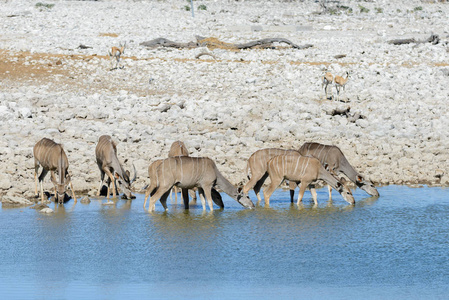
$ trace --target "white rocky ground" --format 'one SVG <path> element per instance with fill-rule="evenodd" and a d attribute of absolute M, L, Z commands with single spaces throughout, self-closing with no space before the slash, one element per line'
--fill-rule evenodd
<path fill-rule="evenodd" d="M 172 142 L 179 139 L 184 141 L 194 156 L 209 156 L 216 161 L 219 169 L 234 183 L 245 181 L 246 159 L 256 150 L 268 147 L 299 148 L 306 140 L 339 145 L 354 167 L 378 184 L 426 183 L 448 185 L 449 114 L 447 109 L 449 72 L 448 60 L 449 4 L 418 1 L 340 1 L 353 12 L 318 14 L 322 10 L 316 1 L 194 1 L 195 8 L 203 4 L 207 11 L 195 11 L 195 19 L 184 8 L 186 1 L 46 1 L 53 8 L 35 7 L 38 1 L 18 0 L 2 1 L 0 8 L 0 194 L 21 194 L 28 198 L 34 194 L 32 146 L 44 136 L 63 143 L 69 158 L 73 183 L 77 191 L 91 191 L 98 187 L 99 173 L 94 156 L 95 143 L 101 134 L 111 134 L 118 142 L 119 157 L 128 166 L 134 161 L 138 171 L 137 190 L 147 183 L 147 166 L 153 159 L 165 157 Z M 214 37 L 226 42 L 240 43 L 268 37 L 284 37 L 299 45 L 314 44 L 313 48 L 298 50 L 286 46 L 276 50 L 251 49 L 237 52 L 221 49 L 147 49 L 139 43 L 161 37 L 180 42 L 195 41 L 195 35 Z M 347 103 L 325 100 L 320 79 L 326 69 L 336 74 L 352 73 L 342 97 Z M 107 53 L 110 47 L 126 41 L 127 45 L 121 69 L 111 71 Z M 439 35 L 441 42 L 435 46 L 429 43 L 394 46 L 386 42 L 395 38 L 427 38 L 432 32 Z M 348 106 L 365 117 L 352 124 L 346 117 L 332 116 L 326 112 Z M 218 60 L 205 56 L 195 60 L 195 54 L 210 50 Z M 76 48 L 81 44 L 92 47 L 84 50 Z M 346 58 L 334 59 L 337 54 L 345 54 Z M 360 12 L 360 6 L 368 8 L 370 12 Z M 51 188 L 49 177 L 44 185 Z"/>

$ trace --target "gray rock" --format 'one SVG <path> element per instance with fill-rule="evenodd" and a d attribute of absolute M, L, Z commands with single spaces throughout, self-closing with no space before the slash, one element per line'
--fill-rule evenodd
<path fill-rule="evenodd" d="M 2 206 L 7 207 L 19 207 L 32 205 L 34 203 L 26 199 L 19 196 L 6 195 L 2 197 Z"/>
<path fill-rule="evenodd" d="M 86 196 L 84 197 L 80 200 L 81 203 L 86 204 L 88 204 L 92 201 Z"/>

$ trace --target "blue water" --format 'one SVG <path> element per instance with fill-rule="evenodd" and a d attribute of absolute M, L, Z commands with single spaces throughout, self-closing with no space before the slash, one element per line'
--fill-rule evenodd
<path fill-rule="evenodd" d="M 314 208 L 310 193 L 306 193 L 302 206 L 290 205 L 288 191 L 277 190 L 271 199 L 270 208 L 259 206 L 254 210 L 246 210 L 233 200 L 224 195 L 225 209 L 203 213 L 200 203 L 186 212 L 181 205 L 168 200 L 169 212 L 163 212 L 160 202 L 156 204 L 156 212 L 151 214 L 143 210 L 143 194 L 132 201 L 118 200 L 114 206 L 101 205 L 107 201 L 95 199 L 89 204 L 69 202 L 63 205 L 50 204 L 55 214 L 45 215 L 28 208 L 0 209 L 0 299 L 121 299 L 126 298 L 224 299 L 294 299 L 381 299 L 447 299 L 449 294 L 449 190 L 440 188 L 412 188 L 401 186 L 379 187 L 381 198 L 370 198 L 361 190 L 355 190 L 356 205 L 352 208 L 336 193 L 332 203 L 327 202 L 327 189 L 318 190 L 319 206 Z"/>

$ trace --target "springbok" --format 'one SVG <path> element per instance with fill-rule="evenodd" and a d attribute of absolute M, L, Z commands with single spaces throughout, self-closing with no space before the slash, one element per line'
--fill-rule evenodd
<path fill-rule="evenodd" d="M 250 190 L 253 189 L 257 197 L 259 203 L 261 200 L 260 191 L 264 183 L 268 176 L 267 169 L 267 164 L 269 160 L 276 156 L 283 155 L 287 154 L 291 152 L 298 152 L 295 150 L 287 150 L 275 148 L 267 148 L 256 151 L 252 154 L 248 160 L 247 166 L 246 170 L 249 178 L 249 170 L 251 174 L 250 180 L 243 186 L 243 192 L 246 196 Z M 294 189 L 296 185 L 292 185 L 293 189 Z"/>
<path fill-rule="evenodd" d="M 145 195 L 144 208 L 146 204 L 147 198 L 151 195 L 148 212 L 154 211 L 155 203 L 159 198 L 165 210 L 167 210 L 166 200 L 171 188 L 175 185 L 184 189 L 191 189 L 198 186 L 200 194 L 203 192 L 208 203 L 210 211 L 213 211 L 213 207 L 212 188 L 217 187 L 230 196 L 243 206 L 249 208 L 254 208 L 254 204 L 251 201 L 248 196 L 244 195 L 238 188 L 233 185 L 220 173 L 215 164 L 210 158 L 202 157 L 193 157 L 179 156 L 162 160 L 156 170 L 156 180 L 151 180 L 150 188 L 147 188 Z M 207 209 L 204 204 L 203 210 Z"/>
<path fill-rule="evenodd" d="M 322 79 L 322 89 L 324 86 L 325 95 L 326 99 L 329 99 L 327 95 L 328 95 L 328 86 L 333 84 L 334 78 L 331 72 L 326 72 Z M 331 88 L 331 92 L 332 94 L 332 90 Z M 332 95 L 331 96 L 332 98 Z"/>
<path fill-rule="evenodd" d="M 150 180 L 151 183 L 155 182 L 155 186 L 158 186 L 158 177 L 157 170 L 162 163 L 163 163 L 164 159 L 158 159 L 150 164 L 148 168 L 148 173 Z M 220 208 L 224 208 L 224 206 L 221 195 L 213 188 L 212 189 L 212 199 Z M 190 191 L 192 190 L 185 189 L 181 189 L 183 194 L 183 201 L 185 209 L 189 209 L 189 200 L 188 195 L 189 194 L 185 195 L 186 191 Z M 206 210 L 206 206 L 204 196 L 204 191 L 200 189 L 200 192 L 199 192 L 203 208 L 203 210 Z M 145 210 L 146 201 L 146 199 L 143 206 Z M 150 185 L 149 184 L 146 188 L 148 189 Z M 154 206 L 153 209 L 154 211 Z"/>
<path fill-rule="evenodd" d="M 271 180 L 270 184 L 264 193 L 265 206 L 269 206 L 269 201 L 272 194 L 281 183 L 286 179 L 297 184 L 301 182 L 297 206 L 301 202 L 306 188 L 311 184 L 319 180 L 323 180 L 339 192 L 346 201 L 354 206 L 355 201 L 349 188 L 344 183 L 340 181 L 324 168 L 324 167 L 317 158 L 303 156 L 296 152 L 291 152 L 285 155 L 276 156 L 269 161 L 267 165 L 267 171 Z M 312 195 L 315 205 L 317 205 L 317 197 L 316 192 L 312 192 Z"/>
<path fill-rule="evenodd" d="M 75 203 L 77 202 L 70 176 L 68 173 L 68 168 L 69 166 L 68 159 L 61 144 L 58 144 L 47 138 L 43 138 L 35 144 L 33 150 L 34 162 L 35 194 L 38 198 L 38 181 L 40 182 L 41 200 L 42 204 L 44 202 L 43 189 L 43 180 L 48 172 L 49 170 L 51 175 L 51 180 L 54 185 L 55 191 L 55 197 L 57 197 L 59 203 L 63 203 L 64 201 L 66 186 L 69 185 L 72 192 L 72 197 Z M 37 176 L 39 168 L 39 166 L 42 166 L 42 171 L 39 177 Z M 55 170 L 58 174 L 58 181 L 55 176 Z"/>
<path fill-rule="evenodd" d="M 337 146 L 320 144 L 318 143 L 304 143 L 299 150 L 299 153 L 304 156 L 311 156 L 317 158 L 323 165 L 327 165 L 331 171 L 338 175 L 341 173 L 348 177 L 350 181 L 354 182 L 359 187 L 370 195 L 373 196 L 379 196 L 379 194 L 372 182 L 365 178 L 352 167 L 342 152 Z M 332 200 L 332 191 L 331 187 L 328 187 L 329 191 L 329 200 Z"/>
<path fill-rule="evenodd" d="M 116 144 L 109 135 L 104 135 L 99 138 L 99 140 L 95 150 L 96 157 L 96 161 L 101 173 L 101 179 L 97 195 L 100 196 L 100 192 L 104 182 L 105 173 L 108 177 L 107 184 L 107 197 L 109 200 L 110 192 L 110 183 L 112 183 L 112 188 L 113 198 L 116 198 L 116 182 L 123 191 L 127 198 L 132 199 L 136 197 L 131 194 L 131 185 L 136 178 L 137 173 L 133 164 L 134 176 L 130 181 L 130 172 L 124 170 L 117 157 L 117 151 Z"/>
<path fill-rule="evenodd" d="M 337 101 L 339 101 L 339 96 L 341 88 L 345 89 L 345 86 L 347 83 L 348 82 L 350 73 L 347 70 L 346 73 L 346 77 L 344 78 L 341 76 L 335 76 L 334 83 L 335 81 L 335 85 L 337 92 Z"/>
<path fill-rule="evenodd" d="M 173 142 L 170 148 L 169 152 L 168 157 L 185 156 L 189 156 L 189 152 L 187 148 L 183 142 L 178 140 L 178 141 Z M 196 194 L 194 191 L 190 191 L 193 201 L 196 201 Z M 177 195 L 178 191 L 176 186 L 174 186 L 173 191 L 174 189 L 175 197 L 175 201 L 177 201 Z M 170 194 L 170 199 L 172 196 L 170 192 Z"/>
<path fill-rule="evenodd" d="M 110 51 L 108 51 L 108 53 L 111 59 L 112 64 L 111 65 L 111 69 L 117 69 L 121 58 L 121 55 L 124 54 L 125 49 L 126 45 L 126 42 L 122 45 L 120 42 L 119 47 L 112 47 Z M 115 68 L 113 68 L 114 62 L 114 58 L 115 60 Z"/>

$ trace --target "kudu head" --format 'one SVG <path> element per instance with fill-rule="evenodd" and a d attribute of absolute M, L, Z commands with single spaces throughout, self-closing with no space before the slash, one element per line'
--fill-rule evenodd
<path fill-rule="evenodd" d="M 134 175 L 132 179 L 130 179 L 130 174 L 129 170 L 122 172 L 122 177 L 118 172 L 114 171 L 114 176 L 116 180 L 117 186 L 123 191 L 125 199 L 133 199 L 137 198 L 131 193 L 131 186 L 134 181 L 135 181 L 137 173 L 134 164 L 133 165 Z"/>
<path fill-rule="evenodd" d="M 356 185 L 363 190 L 369 194 L 369 195 L 378 197 L 379 195 L 379 193 L 373 184 L 370 180 L 366 179 L 362 176 L 361 175 L 357 175 L 356 180 Z"/>
<path fill-rule="evenodd" d="M 236 198 L 237 202 L 241 204 L 243 206 L 251 209 L 255 208 L 255 206 L 253 202 L 252 202 L 248 196 L 243 193 L 242 187 L 239 187 L 238 189 L 238 193 Z"/>
<path fill-rule="evenodd" d="M 65 198 L 66 194 L 66 187 L 70 182 L 71 179 L 69 175 L 67 174 L 64 179 L 61 183 L 56 180 L 52 177 L 51 180 L 54 185 L 56 189 L 56 196 L 58 200 L 58 203 L 64 203 Z"/>
<path fill-rule="evenodd" d="M 338 181 L 336 187 L 337 190 L 342 196 L 345 201 L 352 205 L 355 205 L 355 200 L 349 187 L 348 183 L 345 178 L 341 177 L 343 178 L 337 179 Z"/>
<path fill-rule="evenodd" d="M 349 186 L 349 182 L 343 177 L 339 178 L 335 172 L 328 164 L 324 164 L 324 167 L 337 181 L 336 187 L 335 187 L 337 191 L 341 194 L 345 201 L 352 205 L 356 204 L 355 203 L 355 200 L 353 196 Z"/>

